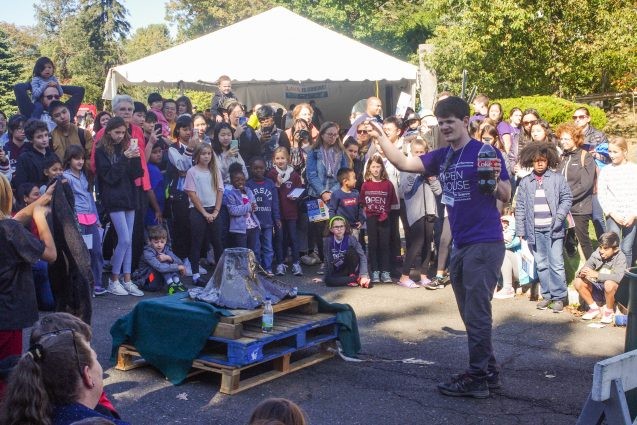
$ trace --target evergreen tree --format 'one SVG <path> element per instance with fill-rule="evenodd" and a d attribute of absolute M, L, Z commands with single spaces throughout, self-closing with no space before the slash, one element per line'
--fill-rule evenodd
<path fill-rule="evenodd" d="M 16 106 L 15 97 L 13 91 L 13 86 L 17 81 L 22 69 L 14 54 L 9 47 L 7 35 L 4 31 L 0 29 L 0 109 L 9 114 L 16 111 Z"/>

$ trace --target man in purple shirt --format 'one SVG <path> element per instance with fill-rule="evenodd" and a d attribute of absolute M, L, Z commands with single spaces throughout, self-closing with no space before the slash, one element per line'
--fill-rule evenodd
<path fill-rule="evenodd" d="M 443 188 L 443 202 L 447 207 L 454 244 L 449 267 L 452 285 L 459 310 L 467 331 L 469 354 L 469 367 L 465 373 L 453 375 L 450 381 L 438 384 L 439 391 L 445 395 L 484 398 L 489 397 L 489 389 L 500 388 L 499 371 L 494 355 L 491 336 L 492 330 L 492 318 L 491 301 L 497 282 L 505 251 L 499 213 L 495 201 L 509 202 L 511 194 L 511 186 L 502 155 L 497 151 L 498 159 L 495 163 L 496 173 L 499 177 L 495 191 L 491 194 L 484 194 L 479 191 L 476 160 L 482 143 L 470 138 L 467 129 L 470 117 L 469 105 L 461 98 L 452 96 L 437 103 L 434 110 L 442 136 L 449 145 L 415 158 L 405 157 L 383 134 L 378 125 L 374 124 L 376 136 L 387 158 L 400 170 L 418 173 L 427 172 L 438 175 Z"/>

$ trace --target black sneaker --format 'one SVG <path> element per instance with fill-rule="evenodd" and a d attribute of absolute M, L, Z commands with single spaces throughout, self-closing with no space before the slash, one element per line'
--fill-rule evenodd
<path fill-rule="evenodd" d="M 552 305 L 552 309 L 554 313 L 561 313 L 563 310 L 564 306 L 563 301 L 559 300 L 555 301 L 554 301 Z"/>
<path fill-rule="evenodd" d="M 540 310 L 546 310 L 550 306 L 553 301 L 549 299 L 544 299 L 536 304 L 536 308 Z"/>
<path fill-rule="evenodd" d="M 456 377 L 452 377 L 452 381 L 438 384 L 439 391 L 444 395 L 458 397 L 488 398 L 490 394 L 486 378 L 475 378 L 465 373 Z"/>
<path fill-rule="evenodd" d="M 499 389 L 503 386 L 502 385 L 500 378 L 500 373 L 498 372 L 489 372 L 487 375 L 486 379 L 487 385 L 490 391 L 491 390 Z M 463 375 L 459 373 L 457 374 L 452 375 L 452 379 L 458 379 Z"/>

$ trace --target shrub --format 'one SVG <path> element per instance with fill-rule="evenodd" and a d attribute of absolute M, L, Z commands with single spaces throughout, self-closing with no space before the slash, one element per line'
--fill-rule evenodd
<path fill-rule="evenodd" d="M 555 96 L 524 96 L 522 97 L 492 100 L 501 104 L 503 109 L 505 119 L 508 119 L 510 111 L 514 107 L 518 107 L 524 111 L 527 107 L 537 109 L 543 119 L 549 122 L 552 127 L 568 121 L 572 121 L 573 112 L 579 107 L 587 107 L 590 112 L 592 126 L 598 129 L 603 129 L 607 122 L 607 118 L 603 110 L 597 107 L 579 103 L 572 102 Z"/>

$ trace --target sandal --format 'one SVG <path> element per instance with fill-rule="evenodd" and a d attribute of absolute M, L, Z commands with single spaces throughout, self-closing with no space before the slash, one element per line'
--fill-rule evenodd
<path fill-rule="evenodd" d="M 410 279 L 409 279 L 405 281 L 399 281 L 396 283 L 400 286 L 411 289 L 419 288 L 420 286 Z"/>
<path fill-rule="evenodd" d="M 351 282 L 350 281 L 347 285 L 347 286 L 352 287 L 358 287 L 359 285 L 359 283 L 355 281 Z"/>

